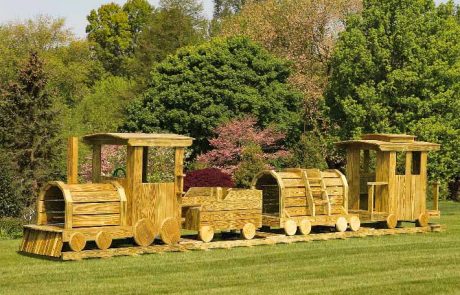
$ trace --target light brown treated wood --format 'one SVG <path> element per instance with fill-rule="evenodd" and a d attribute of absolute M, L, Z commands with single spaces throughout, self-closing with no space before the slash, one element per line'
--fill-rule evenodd
<path fill-rule="evenodd" d="M 336 222 L 335 227 L 338 232 L 345 232 L 347 228 L 347 221 L 345 217 L 339 217 Z"/>
<path fill-rule="evenodd" d="M 204 225 L 206 226 L 201 226 L 199 229 L 199 239 L 204 242 L 206 243 L 211 242 L 214 236 L 214 231 L 212 227 L 213 226 L 208 226 Z"/>
<path fill-rule="evenodd" d="M 79 252 L 81 251 L 85 248 L 86 244 L 86 240 L 84 235 L 83 234 L 79 232 L 76 232 L 72 234 L 69 240 L 69 245 L 72 251 Z"/>
<path fill-rule="evenodd" d="M 90 227 L 71 229 L 61 229 L 62 233 L 62 238 L 64 242 L 68 242 L 70 239 L 70 237 L 73 233 L 78 232 L 82 233 L 87 241 L 95 241 L 97 234 L 101 231 L 108 233 L 114 239 L 120 239 L 129 238 L 133 237 L 133 226 L 99 226 L 97 227 Z"/>
<path fill-rule="evenodd" d="M 302 235 L 306 235 L 310 234 L 312 228 L 312 224 L 311 223 L 308 219 L 309 218 L 302 218 L 300 222 L 299 223 L 299 231 Z"/>
<path fill-rule="evenodd" d="M 386 222 L 387 228 L 392 229 L 394 229 L 397 225 L 398 220 L 396 216 L 397 215 L 391 214 L 387 217 Z"/>
<path fill-rule="evenodd" d="M 171 217 L 164 220 L 161 226 L 161 230 L 160 233 L 162 241 L 166 244 L 171 245 L 176 244 L 180 239 L 180 226 L 176 218 Z"/>
<path fill-rule="evenodd" d="M 350 229 L 355 232 L 359 230 L 361 226 L 361 224 L 360 220 L 358 216 L 351 216 L 349 219 L 349 221 Z"/>
<path fill-rule="evenodd" d="M 102 150 L 100 144 L 95 144 L 93 145 L 92 162 L 92 181 L 93 183 L 97 183 L 101 182 L 101 154 Z"/>
<path fill-rule="evenodd" d="M 253 239 L 256 233 L 256 228 L 254 224 L 252 223 L 246 223 L 243 228 L 242 227 L 241 233 L 244 239 L 249 240 Z"/>
<path fill-rule="evenodd" d="M 297 230 L 297 226 L 296 222 L 292 219 L 289 219 L 285 221 L 284 226 L 284 231 L 287 236 L 290 236 L 295 235 L 295 234 Z"/>
<path fill-rule="evenodd" d="M 420 213 L 420 214 L 417 219 L 417 226 L 421 227 L 425 227 L 429 225 L 429 216 L 425 211 L 424 213 Z"/>
<path fill-rule="evenodd" d="M 120 225 L 120 214 L 101 214 L 99 215 L 74 215 L 73 218 L 73 228 L 80 227 L 104 226 L 116 225 Z"/>
<path fill-rule="evenodd" d="M 22 242 L 19 250 L 22 252 L 39 255 L 54 257 L 60 257 L 63 245 L 61 234 L 55 227 L 51 226 L 41 226 L 31 225 L 24 227 L 24 233 Z"/>
<path fill-rule="evenodd" d="M 102 250 L 106 250 L 107 249 L 111 246 L 112 242 L 112 237 L 109 233 L 104 231 L 100 231 L 96 236 L 96 240 L 95 241 L 98 248 Z"/>
<path fill-rule="evenodd" d="M 67 183 L 70 184 L 77 184 L 78 182 L 78 137 L 69 137 L 68 139 L 67 150 Z"/>
<path fill-rule="evenodd" d="M 348 231 L 342 233 L 336 232 L 306 235 L 287 236 L 280 234 L 256 232 L 256 239 L 248 240 L 232 240 L 216 241 L 208 243 L 190 239 L 183 239 L 176 245 L 154 245 L 146 247 L 133 247 L 113 248 L 105 250 L 87 250 L 80 252 L 66 252 L 62 253 L 61 260 L 78 260 L 90 258 L 106 258 L 118 256 L 136 256 L 144 254 L 155 254 L 169 252 L 182 252 L 192 250 L 229 249 L 239 247 L 248 247 L 302 242 L 317 241 L 322 241 L 338 239 L 359 238 L 388 235 L 398 235 L 419 233 L 419 234 L 437 231 L 443 231 L 439 227 L 416 227 L 392 229 L 384 229 L 362 228 L 357 232 Z"/>
<path fill-rule="evenodd" d="M 151 220 L 145 218 L 138 221 L 137 221 L 133 229 L 134 240 L 138 246 L 147 246 L 153 243 L 154 240 L 159 231 Z"/>
<path fill-rule="evenodd" d="M 84 141 L 89 143 L 108 144 L 120 145 L 137 146 L 145 146 L 168 147 L 187 147 L 192 144 L 193 138 L 185 136 L 173 134 L 155 134 L 133 133 L 102 133 L 89 135 L 83 137 Z"/>
<path fill-rule="evenodd" d="M 350 145 L 347 149 L 347 156 L 346 161 L 347 159 L 346 173 L 349 186 L 349 190 L 348 199 L 349 209 L 360 209 L 360 175 L 359 171 L 360 167 L 360 150 Z"/>
<path fill-rule="evenodd" d="M 439 197 L 440 187 L 440 183 L 439 181 L 432 183 L 433 187 L 433 210 L 435 211 L 439 211 Z"/>

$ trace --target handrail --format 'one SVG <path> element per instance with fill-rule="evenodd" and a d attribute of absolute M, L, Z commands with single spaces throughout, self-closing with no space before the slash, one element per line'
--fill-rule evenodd
<path fill-rule="evenodd" d="M 388 183 L 386 182 L 369 182 L 367 183 L 368 187 L 368 211 L 370 215 L 370 219 L 372 220 L 373 216 L 374 205 L 374 201 L 375 187 L 377 186 L 381 186 L 388 185 Z"/>

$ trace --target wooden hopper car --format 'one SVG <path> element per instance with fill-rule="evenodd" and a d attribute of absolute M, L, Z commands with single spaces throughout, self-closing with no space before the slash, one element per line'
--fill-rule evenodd
<path fill-rule="evenodd" d="M 298 229 L 301 234 L 309 234 L 312 226 L 320 225 L 329 226 L 335 226 L 337 231 L 344 232 L 349 225 L 354 232 L 360 229 L 360 221 L 357 215 L 349 214 L 348 209 L 348 185 L 345 177 L 339 170 L 331 170 L 321 171 L 317 169 L 286 169 L 278 172 L 270 170 L 262 172 L 256 175 L 252 183 L 252 188 L 263 190 L 263 216 L 262 225 L 269 227 L 282 227 L 287 235 L 294 235 Z"/>

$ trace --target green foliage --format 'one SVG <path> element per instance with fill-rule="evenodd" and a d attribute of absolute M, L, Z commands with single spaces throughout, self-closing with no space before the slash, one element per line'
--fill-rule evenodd
<path fill-rule="evenodd" d="M 237 187 L 244 188 L 249 188 L 254 177 L 258 173 L 268 168 L 264 158 L 264 154 L 262 149 L 259 145 L 253 144 L 249 144 L 243 149 L 242 158 L 240 163 L 234 173 L 233 178 L 235 183 Z"/>
<path fill-rule="evenodd" d="M 7 155 L 6 151 L 0 149 L 0 171 L 1 175 L 0 180 L 0 218 L 5 217 L 17 217 L 23 208 L 24 204 L 20 198 L 21 197 L 17 192 L 15 185 L 14 178 L 15 173 L 11 164 L 11 159 Z"/>
<path fill-rule="evenodd" d="M 154 64 L 161 61 L 167 57 L 167 55 L 175 53 L 177 49 L 189 45 L 196 44 L 204 40 L 203 32 L 195 27 L 193 18 L 185 14 L 181 9 L 173 7 L 166 9 L 162 9 L 153 14 L 139 36 L 132 63 L 131 70 L 137 75 L 132 75 L 139 83 L 146 84 L 149 79 L 150 72 Z"/>
<path fill-rule="evenodd" d="M 106 70 L 115 75 L 126 74 L 126 68 L 127 59 L 133 55 L 137 37 L 154 10 L 146 0 L 130 0 L 122 7 L 114 3 L 105 4 L 101 6 L 96 10 L 92 10 L 87 18 L 89 23 L 85 29 L 88 34 L 88 40 L 92 42 L 98 58 L 103 64 Z"/>
<path fill-rule="evenodd" d="M 246 0 L 214 0 L 214 18 L 217 18 L 216 19 L 232 15 L 239 12 L 244 4 L 246 3 Z"/>
<path fill-rule="evenodd" d="M 460 111 L 460 26 L 455 17 L 455 10 L 452 2 L 436 6 L 433 0 L 414 1 L 406 0 L 394 0 L 388 1 L 366 0 L 364 4 L 363 14 L 351 17 L 348 21 L 346 30 L 341 36 L 332 60 L 332 75 L 326 95 L 332 121 L 337 126 L 337 135 L 343 139 L 357 137 L 363 133 L 384 132 L 416 134 L 421 140 L 437 142 L 442 144 L 441 152 L 433 153 L 430 163 L 432 177 L 444 181 L 451 181 L 460 174 L 460 119 L 458 115 Z"/>
<path fill-rule="evenodd" d="M 89 94 L 84 97 L 76 109 L 76 115 L 80 121 L 84 129 L 84 133 L 92 133 L 112 131 L 117 130 L 120 125 L 124 122 L 124 108 L 132 97 L 132 90 L 135 85 L 125 78 L 120 77 L 109 76 L 95 83 Z"/>
<path fill-rule="evenodd" d="M 23 236 L 23 224 L 22 220 L 18 218 L 4 217 L 0 217 L 0 240 L 5 239 L 17 239 Z"/>
<path fill-rule="evenodd" d="M 215 39 L 208 43 L 179 50 L 177 54 L 169 57 L 153 69 L 149 88 L 143 96 L 128 107 L 127 121 L 124 130 L 151 132 L 165 131 L 190 135 L 195 138 L 194 146 L 196 154 L 205 151 L 209 148 L 208 138 L 212 137 L 214 128 L 224 122 L 236 117 L 241 117 L 246 114 L 252 114 L 257 121 L 259 128 L 274 124 L 292 140 L 296 140 L 299 132 L 300 116 L 298 112 L 302 98 L 300 94 L 289 87 L 286 82 L 290 72 L 287 63 L 271 55 L 257 45 L 246 38 L 239 37 L 226 39 Z"/>
<path fill-rule="evenodd" d="M 29 61 L 20 72 L 18 82 L 12 82 L 2 90 L 0 103 L 0 140 L 1 146 L 13 162 L 19 178 L 19 190 L 22 196 L 26 197 L 25 206 L 30 205 L 35 199 L 38 187 L 47 179 L 51 171 L 55 171 L 54 160 L 57 152 L 56 141 L 60 126 L 57 120 L 57 112 L 54 107 L 54 102 L 52 96 L 46 89 L 47 77 L 43 67 L 43 63 L 36 53 L 31 53 Z"/>
<path fill-rule="evenodd" d="M 325 153 L 321 138 L 314 132 L 306 132 L 300 136 L 300 140 L 294 144 L 291 150 L 292 155 L 291 160 L 288 165 L 289 167 L 310 168 L 327 169 L 327 165 L 325 159 Z"/>

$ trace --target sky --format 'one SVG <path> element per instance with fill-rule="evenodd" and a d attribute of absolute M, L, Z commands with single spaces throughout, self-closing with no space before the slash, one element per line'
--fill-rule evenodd
<path fill-rule="evenodd" d="M 19 21 L 31 18 L 38 15 L 46 15 L 54 17 L 62 17 L 66 19 L 66 23 L 68 28 L 72 29 L 75 34 L 80 37 L 84 37 L 86 24 L 87 24 L 86 17 L 92 9 L 96 9 L 103 4 L 113 2 L 123 5 L 127 0 L 0 0 L 0 23 L 5 23 L 13 21 Z M 213 0 L 200 0 L 203 2 L 204 12 L 205 16 L 212 19 L 213 7 Z M 159 0 L 148 0 L 153 6 L 158 6 Z"/>
<path fill-rule="evenodd" d="M 67 26 L 79 37 L 84 37 L 86 24 L 87 24 L 86 17 L 92 9 L 97 9 L 100 5 L 111 2 L 115 2 L 122 5 L 127 0 L 0 0 L 0 23 L 5 23 L 13 21 L 24 20 L 41 14 L 56 17 L 62 17 L 66 19 Z M 211 18 L 213 11 L 213 0 L 202 0 L 204 8 L 205 17 Z M 153 5 L 158 7 L 159 0 L 148 0 Z M 435 0 L 437 3 L 447 1 L 445 0 Z M 460 0 L 454 0 L 456 3 L 460 4 Z"/>

